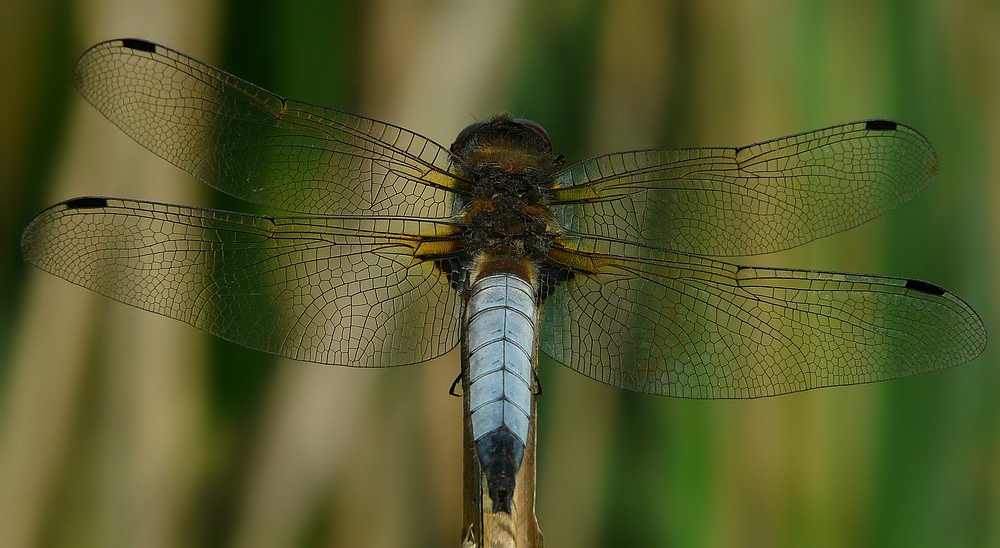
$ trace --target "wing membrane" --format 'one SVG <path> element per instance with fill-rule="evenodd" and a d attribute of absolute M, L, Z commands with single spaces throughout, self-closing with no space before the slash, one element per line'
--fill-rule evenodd
<path fill-rule="evenodd" d="M 599 266 L 600 274 L 578 275 L 555 291 L 544 305 L 540 348 L 552 358 L 585 375 L 614 386 L 647 393 L 694 398 L 754 398 L 829 386 L 882 381 L 962 364 L 978 356 L 986 346 L 986 331 L 977 314 L 955 295 L 927 282 L 897 278 L 785 269 L 740 267 L 706 258 L 592 238 L 569 240 L 577 260 Z"/>
<path fill-rule="evenodd" d="M 76 68 L 76 85 L 85 98 L 133 139 L 163 158 L 219 190 L 260 205 L 305 214 L 370 215 L 445 217 L 450 206 L 449 189 L 463 191 L 468 185 L 449 174 L 449 154 L 443 147 L 407 130 L 359 116 L 284 99 L 250 83 L 163 46 L 139 40 L 114 40 L 95 45 L 82 56 Z"/>
<path fill-rule="evenodd" d="M 459 340 L 460 297 L 433 264 L 413 257 L 425 239 L 446 239 L 455 229 L 444 223 L 394 218 L 274 218 L 156 203 L 106 198 L 80 198 L 51 207 L 36 217 L 23 233 L 22 248 L 26 259 L 44 270 L 119 301 L 174 318 L 251 348 L 304 361 L 363 367 L 384 367 L 420 362 L 448 352 Z"/>
<path fill-rule="evenodd" d="M 914 129 L 892 122 L 876 120 L 835 126 L 739 148 L 701 148 L 626 152 L 597 157 L 568 168 L 556 176 L 553 197 L 558 218 L 569 230 L 694 254 L 712 256 L 756 255 L 786 249 L 862 224 L 902 204 L 926 186 L 937 173 L 937 156 L 929 142 Z"/>

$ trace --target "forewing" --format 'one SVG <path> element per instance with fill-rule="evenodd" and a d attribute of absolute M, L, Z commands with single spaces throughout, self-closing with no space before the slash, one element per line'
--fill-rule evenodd
<path fill-rule="evenodd" d="M 434 264 L 417 259 L 418 250 L 430 240 L 446 241 L 456 228 L 446 224 L 418 220 L 355 218 L 274 218 L 148 202 L 103 198 L 78 198 L 49 208 L 33 220 L 22 235 L 22 250 L 28 260 L 42 269 L 121 302 L 177 319 L 247 347 L 299 360 L 358 367 L 387 367 L 424 361 L 450 351 L 459 341 L 460 298 Z"/>
<path fill-rule="evenodd" d="M 911 198 L 931 181 L 937 172 L 937 156 L 927 139 L 913 129 L 890 121 L 874 120 L 835 126 L 739 148 L 702 148 L 655 150 L 616 153 L 587 160 L 557 174 L 552 199 L 557 217 L 567 229 L 595 236 L 618 239 L 699 255 L 728 256 L 764 254 L 790 248 L 858 225 L 879 216 Z"/>
<path fill-rule="evenodd" d="M 387 215 L 442 217 L 449 213 L 451 190 L 464 191 L 469 186 L 448 173 L 449 153 L 441 146 L 407 130 L 359 116 L 284 99 L 250 83 L 160 45 L 142 40 L 112 40 L 94 46 L 81 57 L 76 68 L 76 86 L 85 98 L 128 135 L 159 156 L 219 190 L 260 205 L 304 214 Z"/>
<path fill-rule="evenodd" d="M 565 261 L 599 274 L 576 273 L 544 302 L 540 343 L 543 353 L 587 376 L 617 387 L 653 394 L 695 398 L 754 398 L 830 386 L 881 381 L 959 365 L 979 356 L 986 344 L 985 326 L 975 312 L 955 295 L 927 282 L 896 278 L 799 270 L 741 267 L 705 258 L 599 239 L 579 238 L 565 241 L 579 252 L 557 251 L 550 256 L 565 255 Z"/>

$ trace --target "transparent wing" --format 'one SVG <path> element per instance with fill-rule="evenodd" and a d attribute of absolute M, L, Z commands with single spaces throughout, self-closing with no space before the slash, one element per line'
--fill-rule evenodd
<path fill-rule="evenodd" d="M 931 181 L 937 172 L 937 155 L 927 140 L 912 128 L 881 119 L 835 126 L 739 148 L 701 148 L 626 152 L 597 157 L 570 167 L 556 175 L 553 199 L 557 217 L 568 230 L 706 256 L 730 256 L 763 254 L 790 248 L 858 225 L 879 216 L 911 198 Z"/>
<path fill-rule="evenodd" d="M 414 257 L 431 240 L 447 241 L 455 226 L 423 220 L 354 218 L 274 218 L 138 201 L 104 198 L 79 198 L 48 208 L 31 222 L 21 238 L 24 256 L 39 268 L 121 302 L 183 321 L 247 347 L 299 360 L 358 367 L 387 367 L 424 361 L 449 351 L 459 342 L 460 297 L 434 264 Z"/>
<path fill-rule="evenodd" d="M 285 99 L 238 78 L 165 47 L 140 40 L 112 40 L 94 46 L 81 57 L 76 68 L 75 84 L 84 97 L 124 132 L 151 151 L 217 189 L 253 203 L 283 210 L 308 214 L 387 215 L 442 217 L 448 215 L 450 189 L 461 191 L 469 186 L 448 173 L 449 153 L 439 145 L 407 130 L 355 115 Z"/>
<path fill-rule="evenodd" d="M 903 377 L 962 364 L 978 356 L 986 346 L 986 330 L 977 314 L 955 295 L 933 284 L 907 279 L 799 270 L 741 267 L 705 258 L 599 239 L 581 238 L 566 240 L 577 252 L 555 250 L 550 256 L 599 274 L 575 274 L 544 302 L 540 349 L 552 358 L 589 377 L 617 387 L 653 394 L 695 398 L 754 398 L 830 386 L 864 383 Z"/>

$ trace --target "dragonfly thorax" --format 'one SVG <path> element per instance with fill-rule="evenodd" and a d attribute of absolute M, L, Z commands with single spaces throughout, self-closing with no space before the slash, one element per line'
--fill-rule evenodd
<path fill-rule="evenodd" d="M 497 257 L 524 259 L 534 262 L 542 261 L 548 252 L 555 235 L 552 229 L 555 222 L 545 203 L 537 186 L 524 181 L 523 175 L 508 174 L 501 180 L 483 181 L 481 187 L 477 184 L 477 196 L 462 213 L 466 225 L 463 246 L 467 253 L 474 259 L 484 253 Z"/>
<path fill-rule="evenodd" d="M 470 265 L 480 265 L 495 259 L 525 261 L 532 269 L 545 259 L 558 228 L 548 207 L 549 197 L 548 185 L 554 173 L 563 165 L 564 157 L 553 157 L 551 143 L 544 129 L 534 122 L 499 114 L 489 120 L 477 122 L 464 129 L 451 147 L 454 168 L 472 185 L 470 198 L 459 213 L 465 225 L 463 247 Z"/>

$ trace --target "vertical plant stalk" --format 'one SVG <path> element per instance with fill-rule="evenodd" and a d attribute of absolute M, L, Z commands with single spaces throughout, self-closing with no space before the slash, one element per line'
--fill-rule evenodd
<path fill-rule="evenodd" d="M 463 332 L 462 343 L 462 376 L 464 419 L 463 452 L 463 515 L 462 548 L 542 548 L 543 538 L 535 515 L 537 407 L 535 397 L 531 398 L 531 409 L 527 441 L 521 466 L 516 478 L 510 513 L 492 512 L 492 502 L 489 496 L 485 475 L 481 468 L 473 437 L 469 393 L 469 372 L 467 335 Z M 532 369 L 537 371 L 537 352 L 532 361 Z"/>

